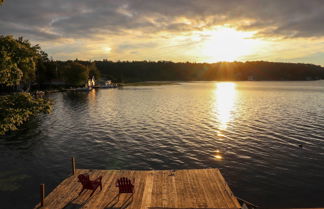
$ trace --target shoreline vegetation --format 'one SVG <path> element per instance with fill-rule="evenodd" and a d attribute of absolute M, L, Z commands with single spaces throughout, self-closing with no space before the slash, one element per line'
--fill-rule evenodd
<path fill-rule="evenodd" d="M 260 61 L 236 62 L 202 63 L 177 63 L 164 61 L 152 62 L 142 61 L 124 62 L 100 61 L 81 61 L 77 60 L 59 61 L 48 60 L 42 63 L 42 67 L 38 69 L 36 78 L 31 86 L 31 90 L 46 90 L 51 91 L 64 90 L 68 90 L 72 88 L 84 87 L 89 79 L 94 78 L 97 86 L 102 86 L 108 80 L 120 86 L 139 86 L 175 84 L 180 82 L 203 81 L 305 81 L 320 80 L 324 79 L 324 68 L 318 65 L 297 63 L 283 63 Z"/>
<path fill-rule="evenodd" d="M 0 116 L 0 135 L 5 135 L 7 132 L 17 130 L 19 126 L 20 126 L 33 117 L 40 113 L 48 113 L 51 111 L 52 107 L 51 101 L 43 98 L 43 93 L 37 92 L 33 95 L 29 92 L 33 83 L 37 78 L 38 69 L 42 66 L 47 57 L 46 53 L 42 51 L 38 45 L 32 46 L 28 40 L 24 40 L 22 37 L 15 39 L 11 36 L 0 36 Z"/>
<path fill-rule="evenodd" d="M 36 70 L 36 78 L 32 81 L 31 90 L 56 90 L 84 87 L 89 79 L 94 78 L 97 86 L 101 86 L 108 80 L 121 86 L 150 85 L 159 85 L 174 84 L 178 82 L 199 81 L 308 81 L 324 79 L 324 68 L 313 64 L 291 63 L 281 63 L 261 61 L 235 62 L 203 63 L 177 63 L 164 61 L 152 62 L 143 61 L 123 62 L 114 62 L 105 60 L 101 61 L 81 61 L 77 60 L 60 61 L 46 60 Z"/>
<path fill-rule="evenodd" d="M 33 97 L 30 93 L 22 92 L 24 93 L 16 93 L 5 96 L 0 96 L 0 136 L 10 131 L 14 131 L 18 129 L 18 127 L 27 121 L 32 117 L 40 113 L 50 113 L 52 109 L 52 105 L 50 101 L 42 98 Z"/>
<path fill-rule="evenodd" d="M 87 86 L 90 79 L 96 83 L 94 86 L 104 86 L 106 82 L 118 84 L 118 86 L 142 86 L 175 85 L 180 82 L 203 81 L 286 81 L 317 80 L 324 79 L 324 68 L 320 66 L 312 64 L 294 63 L 284 63 L 260 61 L 232 62 L 204 63 L 200 63 L 161 61 L 119 61 L 115 62 L 106 60 L 98 61 L 83 61 L 79 60 L 55 61 L 49 58 L 48 54 L 40 49 L 40 45 L 33 45 L 27 40 L 22 37 L 16 38 L 12 36 L 0 36 L 0 136 L 11 130 L 15 130 L 31 117 L 41 113 L 48 113 L 51 109 L 51 102 L 46 99 L 40 98 L 29 93 L 30 92 L 44 91 L 48 93 L 67 91 Z"/>

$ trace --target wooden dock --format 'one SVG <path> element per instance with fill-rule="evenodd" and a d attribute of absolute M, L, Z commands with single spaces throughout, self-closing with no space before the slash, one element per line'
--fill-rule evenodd
<path fill-rule="evenodd" d="M 76 169 L 73 175 L 67 178 L 56 187 L 44 200 L 44 205 L 42 208 L 39 203 L 35 208 L 61 209 L 61 208 L 68 209 L 84 208 L 95 209 L 116 208 L 139 209 L 172 209 L 179 208 L 184 209 L 203 208 L 207 209 L 220 208 L 241 208 L 241 206 L 229 187 L 218 169 L 201 169 L 179 170 L 155 170 L 145 171 L 123 170 L 96 170 Z M 90 198 L 91 191 L 83 192 L 80 196 L 78 195 L 82 187 L 77 178 L 78 174 L 88 173 L 91 179 L 102 176 L 103 189 L 98 188 Z M 115 185 L 116 180 L 121 177 L 125 177 L 136 180 L 134 184 L 135 190 L 133 196 L 130 194 L 122 194 L 117 199 L 118 189 Z"/>

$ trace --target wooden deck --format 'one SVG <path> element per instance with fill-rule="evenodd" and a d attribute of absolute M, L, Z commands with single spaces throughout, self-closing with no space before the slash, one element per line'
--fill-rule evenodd
<path fill-rule="evenodd" d="M 69 177 L 59 184 L 45 199 L 43 208 L 54 209 L 66 209 L 87 208 L 91 209 L 98 208 L 102 209 L 107 208 L 147 209 L 158 209 L 167 208 L 171 209 L 178 208 L 186 209 L 199 208 L 241 208 L 240 204 L 231 191 L 223 177 L 218 169 L 205 169 L 177 170 L 173 172 L 169 170 L 135 171 L 131 170 L 93 170 L 77 169 L 75 175 Z M 81 185 L 77 180 L 77 176 L 82 173 L 89 173 L 91 179 L 102 176 L 103 189 L 98 188 L 94 194 L 90 197 L 91 191 L 87 191 L 78 196 L 81 189 Z M 118 190 L 115 186 L 116 179 L 122 177 L 127 177 L 131 179 L 135 178 L 135 192 L 133 197 L 129 194 L 121 194 L 119 200 L 117 198 Z M 39 203 L 35 208 L 41 208 Z"/>

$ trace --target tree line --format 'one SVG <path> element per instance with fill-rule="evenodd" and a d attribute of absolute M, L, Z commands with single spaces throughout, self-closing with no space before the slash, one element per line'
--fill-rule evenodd
<path fill-rule="evenodd" d="M 109 78 L 118 82 L 154 81 L 172 81 L 176 80 L 181 81 L 233 81 L 256 80 L 309 80 L 324 79 L 324 68 L 320 66 L 311 64 L 291 63 L 280 63 L 260 61 L 236 62 L 200 63 L 191 63 L 187 62 L 183 63 L 177 63 L 165 61 L 153 62 L 139 61 L 129 62 L 94 61 L 97 67 L 103 77 Z"/>
<path fill-rule="evenodd" d="M 260 61 L 234 62 L 202 63 L 177 63 L 166 61 L 150 62 L 146 61 L 120 62 L 114 62 L 105 60 L 101 61 L 90 61 L 71 60 L 67 61 L 49 61 L 45 64 L 45 68 L 40 70 L 37 82 L 40 84 L 49 84 L 54 81 L 64 81 L 66 85 L 75 86 L 84 84 L 88 78 L 94 76 L 96 80 L 111 80 L 118 83 L 149 81 L 229 81 L 262 80 L 267 81 L 271 80 L 282 81 L 305 80 L 315 80 L 324 79 L 324 68 L 320 66 L 312 64 L 294 63 L 284 63 Z"/>
<path fill-rule="evenodd" d="M 202 63 L 159 61 L 155 62 L 147 61 L 120 61 L 114 62 L 106 60 L 98 61 L 83 61 L 79 60 L 57 61 L 51 60 L 48 56 L 46 52 L 42 51 L 39 45 L 32 45 L 29 41 L 22 38 L 15 39 L 11 36 L 0 36 L 0 89 L 7 89 L 19 87 L 24 90 L 28 90 L 32 85 L 35 89 L 55 86 L 76 87 L 85 85 L 88 79 L 93 77 L 98 81 L 111 80 L 118 83 L 129 82 L 154 81 L 231 81 L 258 80 L 311 80 L 324 79 L 324 68 L 320 66 L 312 64 L 294 63 L 284 63 L 260 61 L 234 62 Z"/>
<path fill-rule="evenodd" d="M 48 85 L 58 83 L 62 83 L 67 86 L 82 86 L 86 84 L 88 79 L 94 77 L 99 80 L 100 73 L 96 67 L 95 63 L 74 61 L 56 61 L 50 60 L 47 53 L 42 50 L 39 45 L 33 45 L 27 40 L 20 37 L 16 39 L 12 36 L 0 36 L 0 88 L 2 91 L 11 90 L 21 90 L 28 91 L 32 86 L 36 87 L 40 85 Z"/>

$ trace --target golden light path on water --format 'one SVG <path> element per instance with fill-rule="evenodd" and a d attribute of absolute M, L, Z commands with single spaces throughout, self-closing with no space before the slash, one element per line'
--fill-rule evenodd
<path fill-rule="evenodd" d="M 231 82 L 219 82 L 221 83 L 216 83 L 216 87 L 214 93 L 215 97 L 214 102 L 214 112 L 218 122 L 219 122 L 217 134 L 220 138 L 224 137 L 223 132 L 227 129 L 228 125 L 228 124 L 232 119 L 232 112 L 235 107 L 236 93 L 236 84 Z M 215 152 L 215 156 L 214 157 L 218 160 L 224 159 L 220 150 L 216 150 Z"/>
<path fill-rule="evenodd" d="M 97 94 L 96 89 L 93 90 L 88 93 L 88 98 L 90 103 L 95 104 L 96 100 L 96 92 Z"/>

